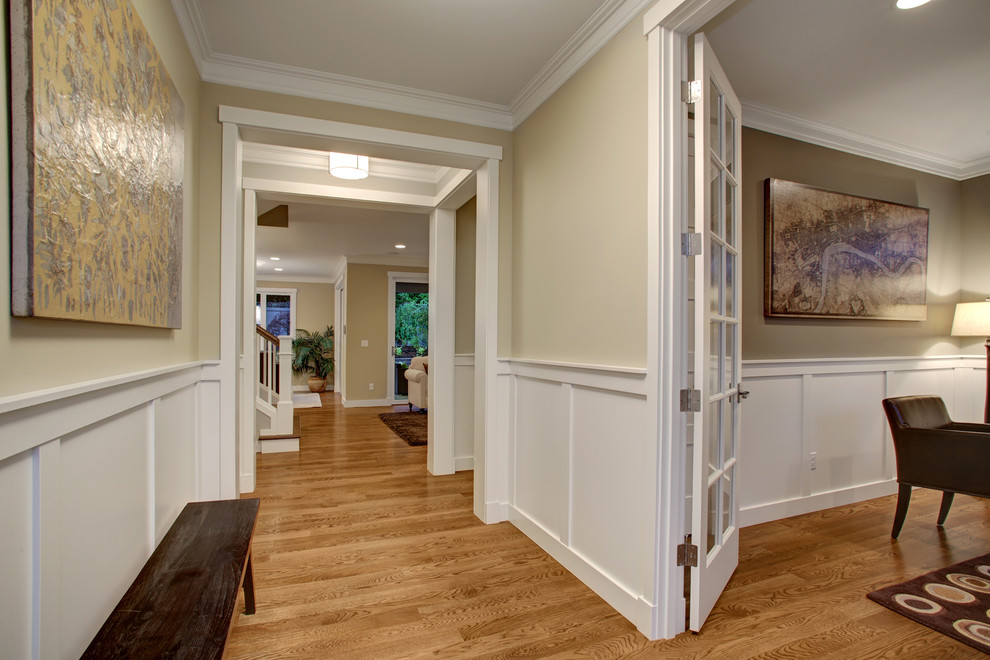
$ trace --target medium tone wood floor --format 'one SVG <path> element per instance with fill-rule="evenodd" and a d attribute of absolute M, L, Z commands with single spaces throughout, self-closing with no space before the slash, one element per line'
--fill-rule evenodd
<path fill-rule="evenodd" d="M 981 658 L 984 654 L 887 610 L 864 597 L 867 592 L 990 551 L 990 501 L 958 495 L 944 529 L 935 526 L 939 495 L 917 490 L 899 541 L 888 538 L 895 503 L 892 496 L 741 530 L 741 564 L 701 633 L 652 644 L 608 605 L 508 523 L 485 526 L 472 515 L 472 473 L 432 478 L 425 470 L 426 447 L 407 447 L 376 418 L 381 409 L 344 409 L 332 394 L 323 394 L 324 408 L 301 410 L 302 446 L 299 453 L 258 455 L 258 496 L 262 501 L 254 544 L 257 615 L 237 617 L 225 658 L 680 658 L 837 658 Z"/>

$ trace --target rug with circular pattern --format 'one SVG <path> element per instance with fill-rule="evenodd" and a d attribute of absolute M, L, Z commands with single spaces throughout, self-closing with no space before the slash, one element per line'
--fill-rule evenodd
<path fill-rule="evenodd" d="M 990 654 L 990 553 L 941 569 L 899 584 L 873 591 L 867 597 L 897 613 L 923 624 L 937 631 Z"/>

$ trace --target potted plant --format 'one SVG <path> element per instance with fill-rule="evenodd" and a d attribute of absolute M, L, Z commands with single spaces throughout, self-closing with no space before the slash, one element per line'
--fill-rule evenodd
<path fill-rule="evenodd" d="M 309 378 L 308 385 L 311 392 L 321 392 L 326 389 L 327 379 L 334 373 L 334 359 L 333 355 L 334 341 L 334 331 L 331 324 L 323 331 L 310 332 L 304 329 L 297 329 L 297 336 L 293 341 L 293 359 L 292 368 L 295 373 L 310 373 L 314 375 Z"/>

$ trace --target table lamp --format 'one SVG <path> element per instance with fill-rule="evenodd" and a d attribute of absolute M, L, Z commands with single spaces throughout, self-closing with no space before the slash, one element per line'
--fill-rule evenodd
<path fill-rule="evenodd" d="M 984 416 L 984 423 L 990 423 L 990 296 L 984 302 L 966 303 L 957 303 L 951 331 L 951 336 L 986 336 L 987 360 L 987 389 Z"/>

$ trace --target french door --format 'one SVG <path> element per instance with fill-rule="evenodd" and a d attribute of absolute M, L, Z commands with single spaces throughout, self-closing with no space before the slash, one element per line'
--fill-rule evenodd
<path fill-rule="evenodd" d="M 695 256 L 693 284 L 694 376 L 695 388 L 700 390 L 700 410 L 694 415 L 691 509 L 692 542 L 698 549 L 696 561 L 690 570 L 690 628 L 698 632 L 738 564 L 739 547 L 737 486 L 740 413 L 740 358 L 741 174 L 740 169 L 741 111 L 739 102 L 703 34 L 695 35 L 693 80 L 700 80 L 700 99 L 695 99 L 693 152 L 694 168 L 694 232 L 701 234 L 702 254 Z"/>

